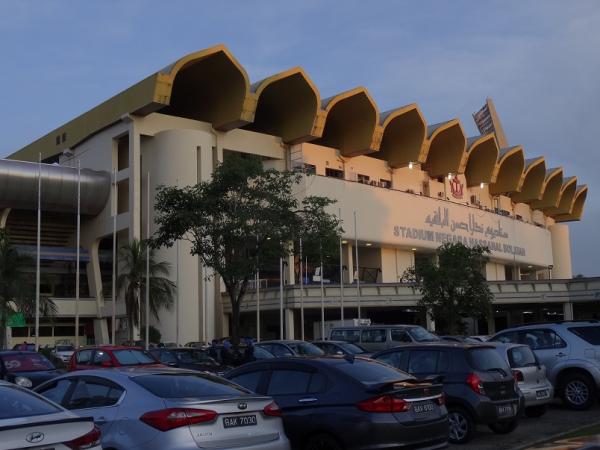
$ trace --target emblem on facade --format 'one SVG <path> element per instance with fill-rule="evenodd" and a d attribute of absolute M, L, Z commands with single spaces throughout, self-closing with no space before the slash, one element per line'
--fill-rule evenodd
<path fill-rule="evenodd" d="M 460 182 L 458 178 L 454 177 L 450 182 L 450 187 L 452 196 L 457 199 L 462 199 L 463 197 L 463 193 L 464 187 L 462 183 Z"/>

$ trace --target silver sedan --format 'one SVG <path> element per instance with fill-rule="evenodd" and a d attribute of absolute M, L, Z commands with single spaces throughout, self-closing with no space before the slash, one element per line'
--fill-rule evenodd
<path fill-rule="evenodd" d="M 270 397 L 259 396 L 239 386 L 221 378 L 204 373 L 179 369 L 159 368 L 89 370 L 66 374 L 38 387 L 36 391 L 81 416 L 93 416 L 96 423 L 102 430 L 102 447 L 117 450 L 188 450 L 202 448 L 212 449 L 235 448 L 241 450 L 289 450 L 289 443 L 283 429 L 280 410 Z"/>

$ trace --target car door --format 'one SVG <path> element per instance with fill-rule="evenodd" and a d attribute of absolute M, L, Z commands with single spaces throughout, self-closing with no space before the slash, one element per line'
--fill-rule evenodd
<path fill-rule="evenodd" d="M 525 329 L 519 332 L 519 338 L 520 342 L 529 346 L 534 352 L 540 363 L 546 367 L 548 378 L 554 383 L 557 373 L 562 363 L 567 360 L 570 353 L 570 348 L 565 340 L 564 340 L 554 331 L 548 328 Z"/>
<path fill-rule="evenodd" d="M 102 431 L 103 439 L 109 435 L 114 424 L 118 418 L 118 412 L 121 401 L 125 394 L 125 389 L 121 386 L 105 378 L 88 376 L 81 376 L 74 379 L 75 384 L 70 391 L 61 404 L 66 408 L 81 416 L 92 416 L 96 424 Z"/>

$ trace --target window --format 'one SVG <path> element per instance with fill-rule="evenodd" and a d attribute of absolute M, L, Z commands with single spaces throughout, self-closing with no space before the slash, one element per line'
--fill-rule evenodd
<path fill-rule="evenodd" d="M 11 328 L 12 336 L 13 338 L 20 337 L 28 337 L 28 327 L 13 327 Z"/>
<path fill-rule="evenodd" d="M 63 379 L 54 383 L 53 383 L 42 391 L 38 392 L 50 400 L 58 404 L 63 404 L 64 397 L 72 383 L 72 380 L 67 379 Z"/>
<path fill-rule="evenodd" d="M 285 356 L 293 356 L 293 352 L 285 346 L 283 345 L 278 344 L 274 344 L 269 347 L 267 347 L 268 350 L 276 356 L 280 357 Z"/>
<path fill-rule="evenodd" d="M 49 402 L 23 389 L 10 386 L 2 386 L 0 389 L 0 419 L 8 419 L 19 418 L 58 413 L 60 409 Z"/>
<path fill-rule="evenodd" d="M 171 399 L 190 398 L 197 398 L 219 396 L 225 396 L 234 397 L 249 393 L 248 391 L 224 379 L 204 374 L 197 374 L 181 373 L 179 374 L 166 374 L 144 375 L 133 377 L 133 381 L 158 397 Z"/>
<path fill-rule="evenodd" d="M 267 395 L 300 395 L 310 393 L 324 392 L 326 385 L 326 378 L 321 374 L 317 372 L 312 372 L 297 370 L 273 370 L 267 391 Z"/>
<path fill-rule="evenodd" d="M 94 355 L 93 360 L 93 365 L 98 365 L 98 366 L 102 365 L 103 362 L 110 362 L 111 360 L 110 355 L 100 350 L 97 350 Z"/>
<path fill-rule="evenodd" d="M 308 175 L 315 175 L 316 173 L 316 166 L 312 164 L 309 164 L 305 163 L 304 166 L 304 173 Z"/>
<path fill-rule="evenodd" d="M 575 327 L 569 328 L 569 331 L 574 334 L 588 343 L 592 345 L 600 345 L 600 326 L 587 326 L 585 327 Z"/>
<path fill-rule="evenodd" d="M 124 350 L 117 350 L 113 351 L 114 356 L 121 365 L 125 366 L 134 365 L 155 364 L 156 360 L 147 352 L 142 350 L 130 349 Z"/>
<path fill-rule="evenodd" d="M 336 369 L 367 386 L 406 380 L 414 378 L 406 373 L 398 370 L 385 364 L 380 364 L 376 362 L 355 359 L 353 363 L 345 360 L 341 360 L 336 364 L 332 366 Z"/>
<path fill-rule="evenodd" d="M 401 351 L 392 351 L 394 352 L 387 353 L 377 357 L 377 360 L 383 362 L 399 369 L 402 368 L 402 358 L 405 352 Z"/>
<path fill-rule="evenodd" d="M 299 355 L 308 356 L 320 356 L 324 354 L 324 351 L 312 344 L 303 342 L 296 343 L 291 343 L 287 344 Z"/>
<path fill-rule="evenodd" d="M 365 353 L 365 349 L 359 346 L 352 343 L 347 343 L 346 342 L 338 344 L 344 351 L 352 355 Z"/>
<path fill-rule="evenodd" d="M 326 176 L 335 178 L 342 179 L 344 178 L 344 172 L 341 170 L 326 168 L 325 173 Z"/>
<path fill-rule="evenodd" d="M 78 351 L 76 358 L 77 364 L 83 365 L 88 364 L 90 364 L 92 356 L 93 350 L 83 350 L 79 352 Z"/>
<path fill-rule="evenodd" d="M 384 179 L 380 179 L 380 186 L 384 188 L 390 189 L 392 188 L 392 184 L 391 180 Z"/>
<path fill-rule="evenodd" d="M 27 354 L 21 354 L 17 353 L 15 354 L 7 354 L 0 357 L 2 361 L 3 365 L 7 372 L 28 372 L 39 371 L 54 370 L 55 368 L 50 361 L 40 354 L 35 353 Z"/>
<path fill-rule="evenodd" d="M 548 329 L 533 329 L 529 330 L 524 330 L 519 333 L 519 342 L 529 346 L 532 350 L 553 349 L 563 348 L 566 347 L 566 343 L 553 331 Z"/>
<path fill-rule="evenodd" d="M 495 341 L 503 343 L 519 343 L 519 339 L 518 332 L 512 331 L 514 332 L 509 332 L 503 333 L 494 337 L 492 340 Z"/>
<path fill-rule="evenodd" d="M 419 326 L 414 326 L 416 327 L 409 328 L 408 332 L 411 336 L 416 342 L 431 342 L 440 341 L 441 339 L 437 336 L 431 333 L 424 328 Z"/>
<path fill-rule="evenodd" d="M 262 371 L 255 371 L 253 372 L 245 373 L 232 378 L 231 381 L 242 386 L 251 391 L 255 392 L 257 391 L 260 380 L 263 373 Z"/>
<path fill-rule="evenodd" d="M 486 371 L 497 369 L 500 369 L 508 374 L 510 371 L 506 361 L 500 356 L 494 348 L 475 348 L 473 349 L 467 350 L 468 359 L 472 367 L 477 370 Z"/>
<path fill-rule="evenodd" d="M 76 387 L 66 405 L 66 408 L 71 410 L 76 409 L 81 409 L 113 406 L 117 403 L 124 391 L 124 389 L 112 383 L 106 382 L 102 380 L 79 380 Z"/>
<path fill-rule="evenodd" d="M 428 350 L 415 350 L 410 353 L 408 368 L 408 372 L 412 374 L 432 374 L 437 373 L 437 369 L 438 351 Z"/>
<path fill-rule="evenodd" d="M 386 343 L 386 329 L 369 329 L 367 330 L 363 330 L 361 336 L 361 341 L 364 343 Z"/>
<path fill-rule="evenodd" d="M 508 354 L 509 364 L 513 368 L 525 367 L 530 366 L 537 366 L 537 361 L 535 356 L 530 348 L 525 346 L 508 349 Z"/>
<path fill-rule="evenodd" d="M 368 175 L 360 174 L 358 174 L 357 177 L 358 182 L 361 183 L 365 184 L 369 184 L 370 178 Z"/>
<path fill-rule="evenodd" d="M 390 330 L 391 334 L 391 340 L 397 342 L 412 342 L 412 340 L 408 334 L 405 330 L 396 329 L 392 329 Z"/>
<path fill-rule="evenodd" d="M 330 338 L 332 340 L 340 340 L 352 343 L 357 343 L 360 339 L 360 330 L 332 330 Z"/>

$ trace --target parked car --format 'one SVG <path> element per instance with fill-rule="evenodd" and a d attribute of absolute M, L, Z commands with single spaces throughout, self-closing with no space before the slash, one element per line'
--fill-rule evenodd
<path fill-rule="evenodd" d="M 26 388 L 32 388 L 45 381 L 56 377 L 66 372 L 58 369 L 43 355 L 37 352 L 15 351 L 2 351 L 0 354 L 0 378 Z"/>
<path fill-rule="evenodd" d="M 337 327 L 331 328 L 329 339 L 332 341 L 344 341 L 358 344 L 362 347 L 371 352 L 379 351 L 413 342 L 431 342 L 440 341 L 439 337 L 429 332 L 423 327 L 416 325 L 370 325 L 368 326 Z"/>
<path fill-rule="evenodd" d="M 482 341 L 469 336 L 449 335 L 443 335 L 445 336 L 440 336 L 441 339 L 445 341 L 457 342 L 462 343 L 469 343 L 474 344 L 481 343 Z"/>
<path fill-rule="evenodd" d="M 156 359 L 167 366 L 193 370 L 204 371 L 215 374 L 221 375 L 232 367 L 226 366 L 219 363 L 209 356 L 207 352 L 196 348 L 184 347 L 182 348 L 161 348 L 151 349 L 150 352 Z"/>
<path fill-rule="evenodd" d="M 491 336 L 489 335 L 473 335 L 475 336 L 470 336 L 470 338 L 477 340 L 480 342 L 486 342 L 490 340 Z"/>
<path fill-rule="evenodd" d="M 323 350 L 325 354 L 330 355 L 353 355 L 368 356 L 371 354 L 362 347 L 360 345 L 343 341 L 314 341 L 311 343 Z"/>
<path fill-rule="evenodd" d="M 321 356 L 325 354 L 320 348 L 308 342 L 299 340 L 273 340 L 269 341 L 262 341 L 254 346 L 256 347 L 265 349 L 277 357 L 292 356 Z"/>
<path fill-rule="evenodd" d="M 190 347 L 197 348 L 206 349 L 210 346 L 209 345 L 207 342 L 199 341 L 190 341 L 192 342 L 188 342 L 183 346 L 186 347 Z"/>
<path fill-rule="evenodd" d="M 106 346 L 80 348 L 75 351 L 70 361 L 68 369 L 69 371 L 130 366 L 164 366 L 153 356 L 147 351 L 137 347 L 119 346 Z"/>
<path fill-rule="evenodd" d="M 32 352 L 36 351 L 36 348 L 34 343 L 30 343 L 24 342 L 22 343 L 16 344 L 13 346 L 13 350 L 18 351 L 28 351 Z"/>
<path fill-rule="evenodd" d="M 485 424 L 496 433 L 510 433 L 517 427 L 519 415 L 523 407 L 521 398 L 510 368 L 505 360 L 500 356 L 492 345 L 478 344 L 463 344 L 442 341 L 438 343 L 422 344 L 410 344 L 373 354 L 372 359 L 384 362 L 419 378 L 442 377 L 449 417 L 450 427 L 449 439 L 453 443 L 461 444 L 469 441 L 477 423 Z"/>
<path fill-rule="evenodd" d="M 102 444 L 105 449 L 124 450 L 145 450 L 219 448 L 289 450 L 289 443 L 284 433 L 281 418 L 281 411 L 271 398 L 257 395 L 224 379 L 204 373 L 172 368 L 120 368 L 112 370 L 91 370 L 83 372 L 72 372 L 37 388 L 37 392 L 81 416 L 92 416 L 102 431 Z"/>
<path fill-rule="evenodd" d="M 315 450 L 416 448 L 438 449 L 447 447 L 448 427 L 447 415 L 441 385 L 420 381 L 387 365 L 361 357 L 324 356 L 320 357 L 287 357 L 269 361 L 259 361 L 245 365 L 226 374 L 227 378 L 257 393 L 272 396 L 282 409 L 285 430 L 294 449 Z"/>
<path fill-rule="evenodd" d="M 566 321 L 550 323 L 533 324 L 507 329 L 495 335 L 491 340 L 507 343 L 516 343 L 528 345 L 534 352 L 540 363 L 546 367 L 548 378 L 555 388 L 556 392 L 567 406 L 575 410 L 583 410 L 588 409 L 595 403 L 600 387 L 600 323 L 596 321 Z"/>
<path fill-rule="evenodd" d="M 69 362 L 75 350 L 75 346 L 68 344 L 63 345 L 56 345 L 52 351 L 52 355 L 57 358 L 61 360 L 65 363 Z"/>
<path fill-rule="evenodd" d="M 215 359 L 221 364 L 225 366 L 237 367 L 246 363 L 250 362 L 246 356 L 247 350 L 246 352 L 247 344 L 240 344 L 238 347 L 237 352 L 234 351 L 233 347 L 228 350 L 228 355 L 224 356 L 225 348 L 223 344 L 217 344 L 216 346 L 212 346 L 207 349 L 207 354 L 214 359 Z M 271 359 L 277 357 L 264 348 L 254 345 L 253 347 L 252 360 Z"/>
<path fill-rule="evenodd" d="M 520 390 L 524 397 L 525 405 L 525 414 L 530 417 L 540 417 L 545 413 L 548 405 L 552 400 L 554 396 L 554 388 L 546 376 L 546 368 L 539 363 L 539 361 L 533 352 L 528 346 L 519 344 L 504 344 L 495 342 L 495 348 L 503 358 L 505 358 L 512 370 L 515 379 Z"/>
<path fill-rule="evenodd" d="M 79 417 L 56 404 L 35 393 L 5 381 L 0 381 L 0 446 L 4 449 L 23 449 L 33 447 L 37 449 L 78 449 L 101 450 L 100 441 L 100 431 L 94 424 L 92 418 Z"/>

